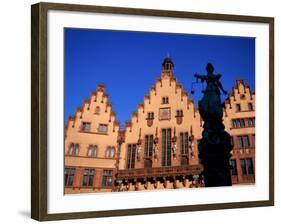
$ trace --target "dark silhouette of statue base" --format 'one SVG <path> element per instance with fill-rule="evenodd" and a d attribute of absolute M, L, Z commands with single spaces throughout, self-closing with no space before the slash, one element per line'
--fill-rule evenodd
<path fill-rule="evenodd" d="M 213 74 L 214 68 L 209 62 L 206 67 L 207 75 L 201 75 L 195 74 L 194 76 L 202 82 L 206 82 L 208 87 L 203 91 L 204 96 L 199 102 L 199 112 L 204 122 L 202 137 L 199 143 L 199 158 L 204 168 L 203 172 L 205 187 L 226 186 L 230 186 L 232 185 L 229 160 L 231 156 L 230 152 L 233 147 L 230 135 L 225 130 L 222 119 L 223 115 L 223 108 L 220 95 L 220 89 L 225 94 L 227 94 L 219 80 L 222 75 L 218 74 L 217 75 Z"/>

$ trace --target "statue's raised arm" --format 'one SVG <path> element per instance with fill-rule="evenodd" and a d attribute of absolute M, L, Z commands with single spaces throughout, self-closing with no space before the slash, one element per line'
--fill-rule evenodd
<path fill-rule="evenodd" d="M 203 82 L 206 80 L 206 76 L 204 75 L 200 75 L 196 73 L 195 72 L 194 76 L 196 79 L 200 79 L 202 83 Z"/>

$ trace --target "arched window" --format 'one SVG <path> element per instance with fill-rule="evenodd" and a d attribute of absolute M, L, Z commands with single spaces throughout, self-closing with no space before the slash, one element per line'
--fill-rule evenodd
<path fill-rule="evenodd" d="M 74 144 L 73 142 L 70 146 L 68 154 L 71 155 L 77 156 L 79 153 L 79 144 Z"/>
<path fill-rule="evenodd" d="M 113 147 L 108 147 L 106 151 L 105 157 L 108 158 L 114 158 L 115 154 L 115 148 Z"/>
<path fill-rule="evenodd" d="M 95 110 L 95 114 L 99 114 L 100 112 L 100 106 L 96 106 Z"/>
<path fill-rule="evenodd" d="M 90 145 L 88 149 L 88 156 L 91 157 L 96 157 L 97 155 L 97 146 L 95 145 Z"/>
<path fill-rule="evenodd" d="M 110 158 L 114 158 L 115 154 L 115 148 L 113 146 L 110 151 Z"/>

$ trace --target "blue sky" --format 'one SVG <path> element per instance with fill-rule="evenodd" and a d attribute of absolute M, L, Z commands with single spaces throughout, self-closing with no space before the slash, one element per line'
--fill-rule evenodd
<path fill-rule="evenodd" d="M 155 84 L 155 80 L 160 76 L 163 59 L 169 55 L 172 59 L 175 65 L 174 72 L 178 82 L 182 84 L 186 90 L 190 93 L 191 87 L 191 83 L 195 81 L 193 74 L 196 73 L 205 74 L 205 66 L 210 61 L 215 67 L 215 73 L 219 73 L 223 75 L 221 81 L 225 89 L 230 92 L 232 87 L 237 79 L 244 79 L 247 84 L 255 91 L 255 40 L 254 38 L 176 34 L 96 30 L 65 28 L 65 47 L 64 45 L 65 56 L 64 60 L 65 66 L 64 82 L 65 102 L 65 114 L 64 119 L 66 123 L 69 117 L 75 114 L 76 108 L 82 106 L 84 100 L 89 98 L 90 94 L 95 90 L 97 85 L 101 83 L 106 85 L 106 91 L 109 95 L 109 101 L 113 104 L 113 109 L 117 114 L 117 119 L 121 124 L 130 119 L 132 112 L 136 110 L 138 103 L 141 103 L 145 94 L 149 93 L 149 88 Z M 202 97 L 200 84 L 195 87 L 195 94 L 190 96 L 197 102 Z"/>

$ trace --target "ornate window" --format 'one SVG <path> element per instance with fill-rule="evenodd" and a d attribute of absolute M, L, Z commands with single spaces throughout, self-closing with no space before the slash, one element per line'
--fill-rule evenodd
<path fill-rule="evenodd" d="M 112 185 L 112 181 L 113 171 L 111 170 L 105 170 L 103 171 L 102 186 L 105 187 L 111 187 Z"/>
<path fill-rule="evenodd" d="M 162 129 L 162 166 L 171 166 L 171 129 L 169 128 L 167 129 Z"/>
<path fill-rule="evenodd" d="M 75 172 L 75 168 L 65 168 L 64 173 L 64 185 L 67 186 L 72 186 L 74 181 Z"/>
<path fill-rule="evenodd" d="M 127 162 L 126 166 L 128 169 L 131 168 L 135 168 L 135 162 L 136 148 L 136 144 L 128 144 L 127 153 Z"/>
<path fill-rule="evenodd" d="M 82 184 L 84 186 L 93 186 L 94 174 L 94 169 L 84 169 L 83 179 Z"/>
<path fill-rule="evenodd" d="M 153 144 L 153 135 L 146 135 L 145 138 L 145 148 L 144 152 L 145 154 L 145 158 L 152 158 Z"/>
<path fill-rule="evenodd" d="M 88 149 L 88 156 L 91 157 L 96 157 L 97 155 L 97 146 L 95 145 L 90 145 Z"/>
<path fill-rule="evenodd" d="M 106 124 L 99 124 L 98 131 L 100 133 L 107 133 L 108 131 L 108 125 Z"/>
<path fill-rule="evenodd" d="M 254 174 L 253 165 L 252 159 L 250 158 L 246 158 L 248 159 L 240 159 L 241 168 L 243 176 L 244 175 L 250 175 Z"/>
<path fill-rule="evenodd" d="M 249 139 L 248 135 L 244 135 L 242 136 L 237 136 L 238 148 L 248 148 L 249 146 Z"/>
<path fill-rule="evenodd" d="M 230 162 L 230 171 L 232 176 L 236 176 L 237 174 L 237 164 L 235 159 L 231 159 Z"/>
<path fill-rule="evenodd" d="M 89 132 L 91 127 L 91 123 L 89 122 L 82 122 L 81 129 L 81 131 L 88 132 Z"/>
<path fill-rule="evenodd" d="M 188 132 L 184 132 L 180 133 L 180 147 L 181 155 L 188 155 Z"/>
<path fill-rule="evenodd" d="M 115 148 L 111 146 L 107 147 L 105 155 L 106 158 L 114 158 L 115 154 Z"/>
<path fill-rule="evenodd" d="M 73 142 L 70 146 L 68 154 L 70 155 L 77 156 L 78 156 L 79 152 L 79 144 L 75 144 Z"/>

